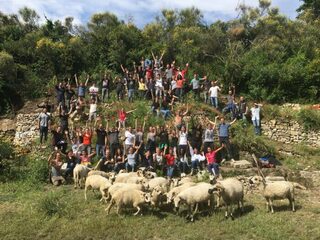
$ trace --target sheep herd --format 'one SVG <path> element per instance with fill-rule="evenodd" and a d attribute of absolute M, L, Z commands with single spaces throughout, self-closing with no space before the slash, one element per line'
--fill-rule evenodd
<path fill-rule="evenodd" d="M 243 212 L 243 202 L 245 191 L 245 186 L 260 186 L 261 192 L 265 199 L 269 210 L 274 214 L 273 204 L 273 200 L 288 199 L 292 210 L 295 211 L 295 207 L 294 188 L 306 189 L 297 183 L 288 182 L 283 177 L 269 178 L 264 178 L 257 176 L 246 178 L 246 183 L 239 177 L 220 179 L 211 179 L 210 183 L 199 181 L 195 176 L 185 176 L 178 178 L 169 179 L 162 177 L 158 177 L 156 173 L 140 169 L 136 172 L 120 172 L 116 174 L 112 172 L 108 173 L 102 171 L 92 170 L 82 165 L 77 165 L 74 170 L 74 188 L 82 188 L 84 184 L 85 200 L 87 200 L 87 191 L 90 189 L 99 190 L 101 194 L 101 200 L 108 204 L 106 209 L 107 215 L 115 205 L 117 214 L 120 215 L 122 209 L 126 207 L 136 209 L 135 215 L 142 214 L 143 205 L 149 205 L 152 209 L 159 208 L 165 205 L 170 206 L 177 214 L 181 205 L 186 205 L 188 209 L 188 213 L 187 218 L 194 222 L 194 217 L 200 207 L 205 208 L 210 213 L 217 207 L 224 203 L 225 209 L 225 217 L 234 219 L 233 212 L 233 206 L 237 205 L 239 209 Z"/>

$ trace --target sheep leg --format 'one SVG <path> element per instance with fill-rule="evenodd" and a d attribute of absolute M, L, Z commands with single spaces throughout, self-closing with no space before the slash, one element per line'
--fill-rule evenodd
<path fill-rule="evenodd" d="M 192 216 L 192 208 L 193 206 L 192 205 L 188 205 L 188 215 L 186 216 L 186 220 L 187 219 Z"/>
<path fill-rule="evenodd" d="M 233 205 L 231 203 L 230 210 L 231 208 L 230 213 L 231 219 L 234 220 L 233 211 Z"/>
<path fill-rule="evenodd" d="M 269 199 L 269 203 L 272 214 L 273 212 L 274 214 L 273 203 L 272 199 Z"/>
<path fill-rule="evenodd" d="M 266 199 L 266 204 L 268 213 L 270 210 L 269 199 Z"/>
<path fill-rule="evenodd" d="M 225 216 L 226 219 L 228 219 L 228 205 L 226 205 Z"/>
<path fill-rule="evenodd" d="M 294 198 L 290 199 L 289 198 L 290 205 L 292 209 L 293 212 L 295 212 L 295 202 Z"/>
<path fill-rule="evenodd" d="M 109 205 L 105 210 L 106 212 L 107 210 L 107 215 L 109 215 L 111 207 L 113 206 L 115 202 L 112 200 Z M 118 213 L 118 208 L 117 211 Z M 119 207 L 119 206 L 118 205 L 118 207 Z"/>
<path fill-rule="evenodd" d="M 117 205 L 117 210 L 116 211 L 118 216 L 120 216 L 121 205 L 119 205 L 121 204 Z"/>
<path fill-rule="evenodd" d="M 85 201 L 87 201 L 87 186 L 85 186 Z"/>
<path fill-rule="evenodd" d="M 137 206 L 135 207 L 139 210 L 137 212 L 132 215 L 136 216 L 138 213 L 139 215 L 139 213 L 141 209 L 139 206 Z"/>
<path fill-rule="evenodd" d="M 198 209 L 198 203 L 196 203 L 194 211 L 191 216 L 191 222 L 195 221 L 194 220 L 194 215 L 197 213 Z"/>

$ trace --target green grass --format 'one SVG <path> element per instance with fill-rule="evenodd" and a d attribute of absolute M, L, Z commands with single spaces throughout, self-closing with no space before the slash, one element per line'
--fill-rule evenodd
<path fill-rule="evenodd" d="M 132 216 L 133 211 L 128 210 L 119 218 L 112 209 L 111 215 L 106 216 L 103 204 L 99 202 L 99 196 L 91 192 L 88 195 L 88 202 L 84 201 L 83 190 L 73 190 L 71 185 L 56 187 L 43 185 L 40 190 L 25 191 L 17 184 L 0 184 L 0 222 L 1 220 L 0 233 L 1 239 L 136 239 L 316 239 L 320 236 L 319 203 L 313 203 L 308 200 L 310 192 L 301 192 L 297 197 L 298 212 L 294 213 L 289 211 L 287 202 L 276 201 L 276 211 L 274 215 L 266 212 L 263 198 L 259 195 L 246 195 L 245 200 L 246 213 L 242 216 L 238 216 L 234 221 L 224 219 L 224 214 L 222 209 L 217 210 L 211 217 L 199 214 L 195 223 L 186 222 L 185 217 L 178 216 L 168 211 L 154 212 L 156 213 L 146 212 L 144 216 Z"/>

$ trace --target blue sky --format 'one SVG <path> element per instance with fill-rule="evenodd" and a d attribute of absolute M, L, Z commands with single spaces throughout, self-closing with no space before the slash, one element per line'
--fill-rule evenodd
<path fill-rule="evenodd" d="M 239 2 L 244 2 L 248 5 L 255 6 L 258 4 L 258 0 L 30 0 L 26 1 L 22 0 L 0 0 L 0 11 L 7 13 L 16 13 L 21 8 L 25 6 L 36 10 L 43 20 L 45 15 L 49 18 L 62 20 L 66 17 L 73 16 L 76 24 L 83 24 L 87 22 L 92 14 L 99 12 L 109 11 L 115 14 L 122 20 L 126 20 L 132 17 L 134 21 L 139 27 L 143 27 L 147 23 L 153 20 L 160 13 L 161 9 L 167 8 L 174 9 L 180 9 L 194 6 L 200 9 L 204 15 L 204 21 L 210 24 L 218 19 L 223 20 L 228 20 L 237 16 L 236 8 Z M 289 17 L 293 18 L 297 15 L 296 10 L 300 4 L 300 0 L 273 0 L 271 5 L 279 7 L 281 12 Z"/>

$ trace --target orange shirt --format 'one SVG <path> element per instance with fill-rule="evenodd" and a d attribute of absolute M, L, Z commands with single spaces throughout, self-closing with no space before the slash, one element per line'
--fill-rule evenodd
<path fill-rule="evenodd" d="M 91 140 L 92 136 L 91 133 L 84 133 L 83 136 L 83 144 L 87 145 L 91 145 Z"/>

